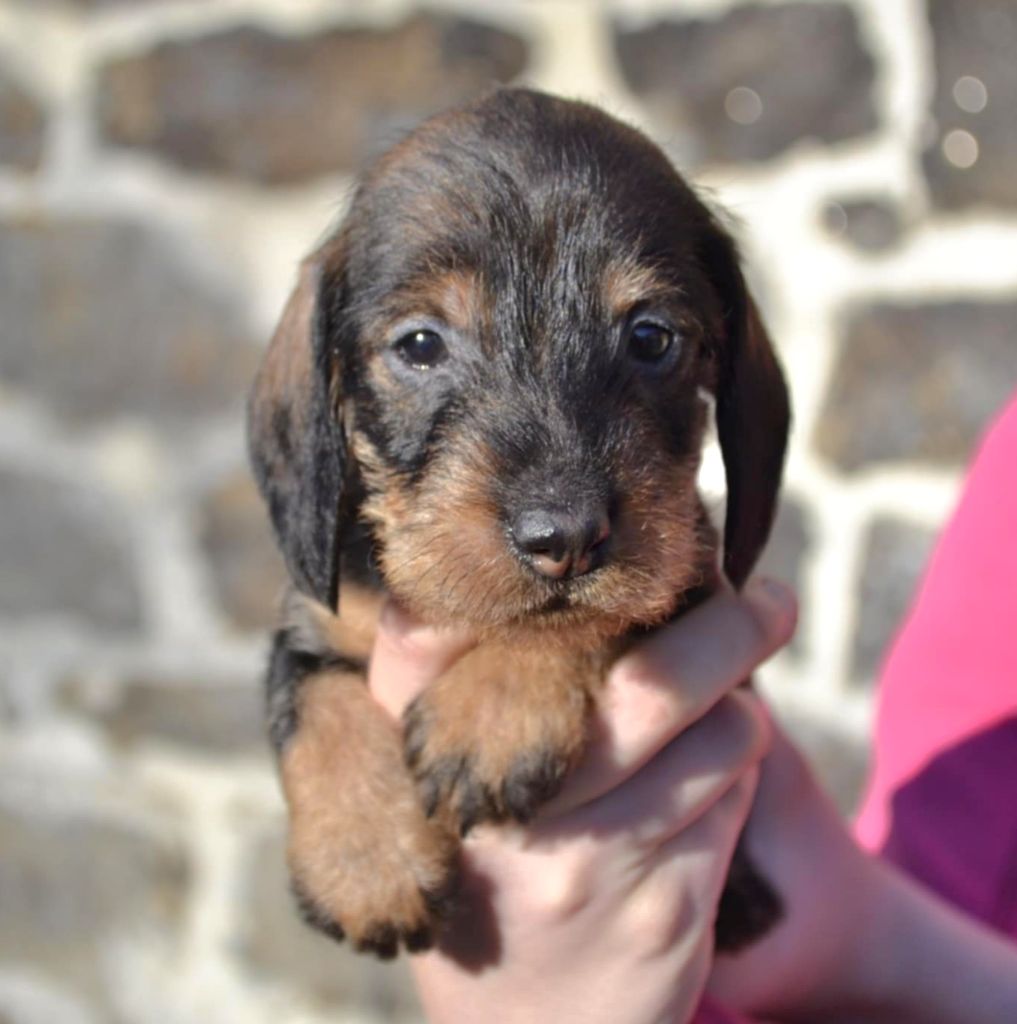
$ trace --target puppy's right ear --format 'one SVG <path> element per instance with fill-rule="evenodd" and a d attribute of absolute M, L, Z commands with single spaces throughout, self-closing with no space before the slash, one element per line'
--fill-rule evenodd
<path fill-rule="evenodd" d="M 774 348 L 746 286 L 735 245 L 727 231 L 711 215 L 702 243 L 703 262 L 722 302 L 725 334 L 718 356 L 718 378 L 716 386 L 716 425 L 725 468 L 728 493 L 724 534 L 724 571 L 731 583 L 739 589 L 747 579 L 767 541 L 774 520 L 790 424 L 790 405 L 786 383 Z"/>
<path fill-rule="evenodd" d="M 301 590 L 335 610 L 338 596 L 339 533 L 342 527 L 346 450 L 340 413 L 341 389 L 339 353 L 345 272 L 345 246 L 341 237 L 331 240 L 302 263 L 296 288 L 288 301 L 255 380 L 248 404 L 248 445 L 255 478 L 267 504 L 276 537 L 293 580 Z"/>

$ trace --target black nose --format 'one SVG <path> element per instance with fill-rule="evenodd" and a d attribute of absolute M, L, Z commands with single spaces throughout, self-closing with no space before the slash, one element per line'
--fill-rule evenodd
<path fill-rule="evenodd" d="M 602 563 L 610 528 L 606 509 L 590 509 L 542 508 L 525 510 L 517 516 L 511 526 L 512 535 L 518 549 L 533 568 L 543 576 L 554 579 L 578 576 L 590 572 Z"/>

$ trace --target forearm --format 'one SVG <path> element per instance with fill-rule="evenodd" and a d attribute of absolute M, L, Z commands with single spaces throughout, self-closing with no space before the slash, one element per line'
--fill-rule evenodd
<path fill-rule="evenodd" d="M 876 938 L 865 961 L 870 1003 L 864 1020 L 902 1024 L 983 1024 L 1017 1020 L 1017 946 L 948 905 L 890 867 L 881 868 L 894 876 L 875 914 Z"/>
<path fill-rule="evenodd" d="M 998 1024 L 1002 1021 L 1017 1021 L 1017 946 L 946 904 L 893 867 L 877 862 L 857 919 L 861 923 L 837 983 L 821 987 L 793 1007 L 772 1016 L 787 1022 L 821 1021 L 825 1024 Z"/>

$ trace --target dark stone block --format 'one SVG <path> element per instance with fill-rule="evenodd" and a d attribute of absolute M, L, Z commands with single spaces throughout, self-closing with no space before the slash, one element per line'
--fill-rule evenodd
<path fill-rule="evenodd" d="M 212 572 L 216 594 L 226 613 L 237 627 L 247 630 L 266 629 L 273 625 L 280 596 L 287 580 L 282 560 L 275 547 L 270 531 L 267 511 L 249 475 L 241 474 L 226 481 L 208 496 L 200 511 L 201 542 Z"/>
<path fill-rule="evenodd" d="M 716 19 L 665 20 L 636 30 L 614 27 L 615 50 L 625 81 L 659 119 L 662 131 L 674 135 L 678 156 L 689 163 L 767 160 L 803 140 L 834 142 L 869 133 L 878 125 L 872 97 L 874 62 L 862 44 L 852 9 L 842 4 L 787 3 L 774 6 L 737 7 Z"/>
<path fill-rule="evenodd" d="M 513 79 L 527 64 L 527 47 L 520 38 L 492 27 L 448 16 L 419 14 L 394 29 L 340 29 L 302 37 L 284 37 L 246 26 L 203 37 L 164 43 L 148 54 L 112 61 L 100 73 L 97 89 L 99 127 L 107 142 L 149 149 L 187 170 L 232 175 L 261 183 L 278 184 L 298 182 L 329 173 L 354 171 L 422 117 L 468 99 L 496 83 Z"/>
<path fill-rule="evenodd" d="M 87 715 L 101 724 L 114 744 L 121 749 L 129 749 L 137 744 L 152 740 L 182 747 L 204 754 L 223 756 L 238 755 L 268 756 L 260 680 L 255 678 L 226 682 L 197 682 L 191 677 L 185 679 L 145 678 L 131 680 L 112 695 L 105 693 L 98 699 L 84 679 L 70 680 L 61 687 L 62 704 L 71 710 Z"/>
<path fill-rule="evenodd" d="M 46 118 L 42 106 L 0 66 L 0 164 L 6 164 L 25 171 L 37 170 L 41 162 L 45 138 Z"/>
<path fill-rule="evenodd" d="M 0 515 L 0 549 L 3 553 L 3 567 L 0 573 L 0 614 L 22 620 L 34 616 L 67 616 L 107 630 L 136 630 L 140 624 L 140 596 L 128 540 L 127 524 L 119 508 L 96 490 L 7 469 L 0 471 L 0 489 L 3 511 Z"/>
<path fill-rule="evenodd" d="M 109 955 L 111 943 L 155 937 L 171 948 L 182 927 L 184 904 L 189 882 L 189 867 L 181 847 L 173 842 L 114 821 L 88 817 L 61 806 L 59 816 L 0 807 L 0 961 L 47 975 L 101 1005 L 107 1002 L 105 957 Z"/>
<path fill-rule="evenodd" d="M 298 917 L 284 865 L 284 842 L 278 833 L 262 837 L 252 850 L 247 873 L 247 933 L 241 943 L 241 953 L 248 970 L 277 982 L 283 981 L 333 1011 L 340 1008 L 352 1015 L 379 1022 L 408 1022 L 422 1019 L 405 956 L 387 964 L 352 952 L 347 944 L 339 944 L 306 926 Z"/>
<path fill-rule="evenodd" d="M 929 145 L 922 157 L 934 204 L 953 209 L 979 204 L 1017 207 L 1017 119 L 1014 115 L 1017 97 L 1017 6 L 1010 0 L 929 0 L 928 7 L 935 61 L 936 82 L 932 105 L 933 122 Z"/>
<path fill-rule="evenodd" d="M 238 321 L 235 305 L 210 289 L 206 274 L 188 264 L 166 237 L 131 223 L 76 220 L 51 223 L 28 221 L 0 225 L 0 307 L 4 312 L 0 333 L 0 371 L 6 386 L 40 398 L 68 422 L 91 423 L 121 416 L 141 417 L 184 427 L 198 415 L 241 413 L 242 397 L 254 373 L 259 354 Z"/>
<path fill-rule="evenodd" d="M 869 526 L 866 542 L 863 566 L 858 584 L 858 616 L 852 660 L 852 677 L 862 683 L 872 686 L 892 640 L 902 625 L 933 547 L 937 531 L 892 518 L 878 518 Z"/>
<path fill-rule="evenodd" d="M 899 209 L 890 202 L 878 198 L 849 201 L 830 201 L 823 210 L 823 223 L 828 232 L 863 251 L 877 253 L 885 252 L 899 244 L 905 229 Z"/>
<path fill-rule="evenodd" d="M 1017 385 L 1017 344 L 1014 337 L 1017 302 L 952 302 L 921 305 L 875 305 L 855 311 L 847 320 L 824 411 L 818 425 L 815 442 L 821 454 L 848 472 L 876 463 L 898 460 L 913 460 L 940 465 L 959 465 L 967 459 L 983 428 Z"/>

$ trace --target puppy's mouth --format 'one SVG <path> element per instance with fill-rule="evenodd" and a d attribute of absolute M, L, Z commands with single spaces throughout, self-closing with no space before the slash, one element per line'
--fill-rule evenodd
<path fill-rule="evenodd" d="M 539 616 L 549 616 L 569 609 L 574 606 L 567 592 L 552 594 L 534 613 Z"/>
<path fill-rule="evenodd" d="M 601 578 L 608 574 L 606 565 L 600 569 L 577 577 L 554 580 L 532 580 L 535 590 L 528 608 L 520 617 L 523 621 L 553 621 L 563 618 L 573 620 L 577 617 L 596 615 L 600 610 L 601 600 L 597 598 L 604 584 Z M 613 575 L 616 579 L 621 567 L 616 567 Z"/>
<path fill-rule="evenodd" d="M 537 603 L 520 617 L 522 621 L 551 623 L 564 617 L 573 618 L 578 614 L 590 611 L 586 603 L 577 595 L 575 587 L 567 585 L 556 587 L 554 593 L 550 594 Z"/>

